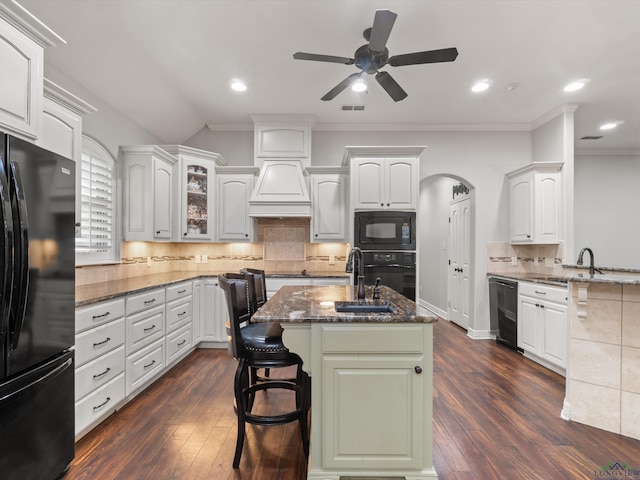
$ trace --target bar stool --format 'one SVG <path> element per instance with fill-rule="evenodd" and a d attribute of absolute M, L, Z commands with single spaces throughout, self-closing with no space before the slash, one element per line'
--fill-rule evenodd
<path fill-rule="evenodd" d="M 266 282 L 266 278 L 265 271 L 257 269 L 249 268 L 244 268 L 240 270 L 240 274 L 247 275 L 252 275 L 254 278 L 254 284 L 256 295 L 256 303 L 258 308 L 265 304 L 267 300 Z"/>
<path fill-rule="evenodd" d="M 251 282 L 246 279 L 233 278 L 238 274 L 223 274 L 218 276 L 219 283 L 225 293 L 229 314 L 230 325 L 229 350 L 238 361 L 238 365 L 234 379 L 235 410 L 238 422 L 237 442 L 232 468 L 238 468 L 246 434 L 246 423 L 265 426 L 276 425 L 299 421 L 304 453 L 308 458 L 309 450 L 308 416 L 310 405 L 310 376 L 302 369 L 303 361 L 298 355 L 288 350 L 283 344 L 281 335 L 270 335 L 270 329 L 276 324 L 262 323 L 254 323 L 247 321 L 251 315 Z M 273 389 L 288 390 L 295 392 L 295 408 L 288 412 L 271 415 L 260 415 L 252 413 L 256 393 L 262 390 L 268 391 Z M 251 371 L 263 368 L 276 369 L 296 366 L 296 374 L 294 379 L 269 378 L 270 381 L 251 383 Z"/>

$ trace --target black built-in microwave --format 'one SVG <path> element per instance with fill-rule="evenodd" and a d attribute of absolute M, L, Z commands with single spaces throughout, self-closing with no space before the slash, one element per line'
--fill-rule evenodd
<path fill-rule="evenodd" d="M 358 247 L 363 250 L 416 250 L 416 213 L 404 211 L 367 211 L 365 212 L 356 212 L 354 222 L 354 246 Z"/>

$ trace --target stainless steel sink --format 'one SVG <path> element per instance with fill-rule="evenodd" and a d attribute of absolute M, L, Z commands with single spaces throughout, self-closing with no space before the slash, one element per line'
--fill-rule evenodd
<path fill-rule="evenodd" d="M 335 301 L 335 310 L 338 312 L 363 313 L 395 313 L 396 311 L 394 307 L 388 302 L 359 300 L 361 301 Z"/>

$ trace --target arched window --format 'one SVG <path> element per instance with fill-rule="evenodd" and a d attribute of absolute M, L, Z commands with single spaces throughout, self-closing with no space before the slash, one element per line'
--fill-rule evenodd
<path fill-rule="evenodd" d="M 116 235 L 116 162 L 106 149 L 92 138 L 83 135 L 82 142 L 82 158 L 79 166 L 78 164 L 76 230 L 76 265 L 112 263 L 117 261 L 116 254 L 118 250 Z"/>

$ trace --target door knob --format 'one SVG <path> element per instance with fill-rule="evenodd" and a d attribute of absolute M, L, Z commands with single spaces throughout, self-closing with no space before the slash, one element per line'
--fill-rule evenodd
<path fill-rule="evenodd" d="M 417 374 L 421 374 L 422 372 L 423 371 L 421 366 L 418 365 L 414 367 L 414 369 Z"/>

